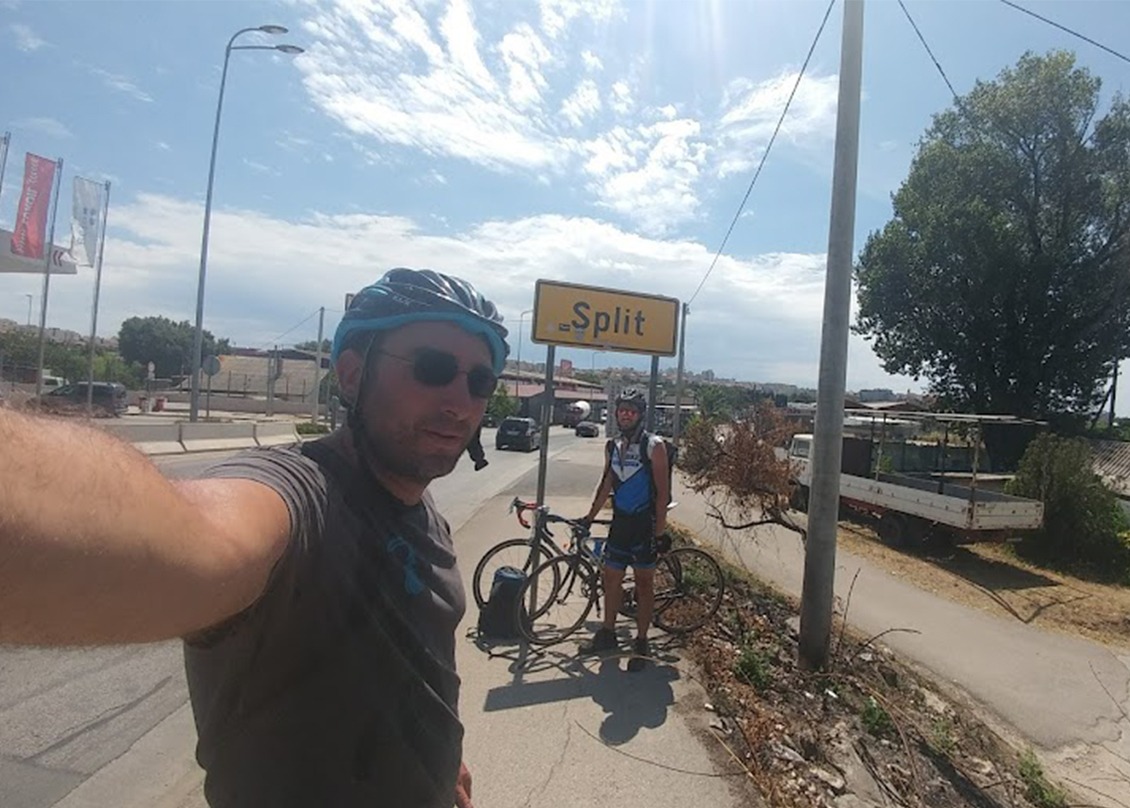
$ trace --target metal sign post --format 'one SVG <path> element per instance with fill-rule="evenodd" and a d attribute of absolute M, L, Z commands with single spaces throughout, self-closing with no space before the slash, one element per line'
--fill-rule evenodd
<path fill-rule="evenodd" d="M 657 399 L 659 364 L 659 355 L 652 356 L 648 397 L 649 405 L 645 429 L 649 432 L 654 432 L 656 425 Z"/>
<path fill-rule="evenodd" d="M 541 443 L 539 454 L 537 493 L 536 501 L 538 506 L 544 505 L 548 456 L 549 428 L 554 414 L 554 376 L 555 346 L 550 344 L 547 348 L 545 381 L 541 411 Z"/>
<path fill-rule="evenodd" d="M 209 355 L 202 361 L 202 370 L 207 376 L 206 399 L 206 419 L 210 418 L 210 400 L 212 381 L 212 377 L 220 371 L 221 365 L 217 356 L 213 355 Z"/>

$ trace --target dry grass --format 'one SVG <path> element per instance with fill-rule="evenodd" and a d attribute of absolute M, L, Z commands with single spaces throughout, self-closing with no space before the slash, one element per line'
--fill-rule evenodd
<path fill-rule="evenodd" d="M 946 556 L 919 556 L 884 546 L 869 527 L 842 522 L 838 534 L 840 546 L 852 553 L 869 559 L 888 571 L 926 590 L 954 601 L 1029 624 L 1080 636 L 1121 648 L 1130 648 L 1130 588 L 1086 581 L 1031 565 L 1017 558 L 1006 545 L 978 544 L 958 547 Z"/>

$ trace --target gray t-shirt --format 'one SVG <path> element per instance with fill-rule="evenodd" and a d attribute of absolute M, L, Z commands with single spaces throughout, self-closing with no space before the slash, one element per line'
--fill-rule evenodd
<path fill-rule="evenodd" d="M 379 488 L 362 488 L 363 496 L 345 492 L 335 476 L 293 447 L 249 451 L 212 468 L 207 476 L 251 479 L 268 485 L 283 497 L 291 514 L 291 542 L 272 573 L 265 593 L 252 607 L 224 624 L 185 641 L 185 663 L 198 734 L 197 759 L 206 772 L 205 796 L 214 808 L 258 806 L 354 806 L 398 808 L 452 808 L 464 732 L 457 713 L 459 681 L 455 668 L 455 632 L 466 604 L 447 523 L 439 515 L 429 495 L 417 506 L 407 507 Z"/>

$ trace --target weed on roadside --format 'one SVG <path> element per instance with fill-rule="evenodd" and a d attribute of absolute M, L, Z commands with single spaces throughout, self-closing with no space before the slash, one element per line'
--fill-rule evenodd
<path fill-rule="evenodd" d="M 1047 780 L 1040 762 L 1032 750 L 1028 749 L 1023 752 L 1019 761 L 1019 769 L 1020 777 L 1026 787 L 1025 796 L 1034 805 L 1038 808 L 1065 808 L 1067 804 L 1066 799 L 1066 793 L 1059 787 L 1052 784 Z"/>

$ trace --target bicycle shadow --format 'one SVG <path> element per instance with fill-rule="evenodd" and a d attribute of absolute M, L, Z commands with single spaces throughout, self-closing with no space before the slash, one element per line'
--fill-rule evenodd
<path fill-rule="evenodd" d="M 579 656 L 575 651 L 577 642 L 571 640 L 549 648 L 533 649 L 523 644 L 499 651 L 497 642 L 486 649 L 477 641 L 479 647 L 490 651 L 492 658 L 506 659 L 512 678 L 510 683 L 492 688 L 486 694 L 483 710 L 489 712 L 589 698 L 605 713 L 599 732 L 601 741 L 614 746 L 624 744 L 636 737 L 642 728 L 654 729 L 663 725 L 674 702 L 673 682 L 681 677 L 676 665 L 680 658 L 674 651 L 675 643 L 670 637 L 660 637 L 652 640 L 652 658 L 642 671 L 630 672 L 625 669 L 631 654 L 627 652 L 598 656 Z"/>

